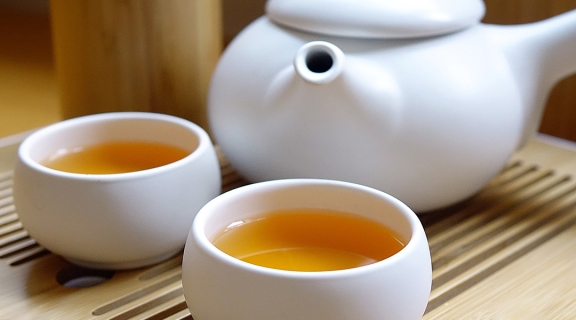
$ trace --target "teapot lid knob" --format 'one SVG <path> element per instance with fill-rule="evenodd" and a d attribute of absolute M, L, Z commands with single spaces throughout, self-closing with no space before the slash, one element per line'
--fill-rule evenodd
<path fill-rule="evenodd" d="M 278 24 L 308 32 L 328 35 L 361 38 L 412 38 L 438 35 L 457 31 L 478 23 L 485 15 L 485 6 L 483 0 L 313 0 L 268 0 L 266 6 L 266 14 L 270 19 Z"/>

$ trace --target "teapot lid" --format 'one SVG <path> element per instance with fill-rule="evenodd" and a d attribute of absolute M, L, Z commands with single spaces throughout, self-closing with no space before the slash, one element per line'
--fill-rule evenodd
<path fill-rule="evenodd" d="M 485 13 L 485 6 L 483 0 L 268 0 L 266 6 L 267 16 L 273 21 L 281 25 L 309 32 L 329 35 L 362 38 L 409 38 L 439 35 L 460 30 L 480 22 Z"/>

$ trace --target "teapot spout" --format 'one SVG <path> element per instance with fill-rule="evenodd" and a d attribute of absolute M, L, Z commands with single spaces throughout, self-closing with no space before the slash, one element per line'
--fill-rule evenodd
<path fill-rule="evenodd" d="M 525 134 L 521 144 L 525 143 L 538 128 L 549 92 L 558 81 L 576 72 L 576 9 L 542 21 L 527 24 L 507 26 L 485 25 L 487 29 L 490 39 L 497 43 L 506 57 L 519 87 L 525 107 Z"/>
<path fill-rule="evenodd" d="M 339 76 L 343 69 L 345 55 L 338 47 L 331 43 L 323 41 L 314 41 L 304 44 L 297 52 L 294 59 L 294 67 L 298 75 L 304 80 L 310 83 L 317 84 L 324 84 L 330 82 Z"/>

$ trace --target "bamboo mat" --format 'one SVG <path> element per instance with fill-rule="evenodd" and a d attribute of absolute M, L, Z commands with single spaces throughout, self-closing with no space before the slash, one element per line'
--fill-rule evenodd
<path fill-rule="evenodd" d="M 420 215 L 429 239 L 433 264 L 433 289 L 424 319 L 576 319 L 576 243 L 576 152 L 538 140 L 530 142 L 521 152 L 514 155 L 505 169 L 487 187 L 474 197 L 450 208 Z M 0 319 L 192 319 L 186 307 L 181 288 L 181 255 L 152 267 L 130 271 L 117 272 L 101 284 L 86 288 L 70 288 L 62 285 L 62 278 L 81 271 L 44 249 L 28 236 L 19 221 L 12 202 L 11 191 L 12 175 L 11 168 L 20 137 L 0 140 Z M 220 155 L 224 192 L 246 183 Z"/>

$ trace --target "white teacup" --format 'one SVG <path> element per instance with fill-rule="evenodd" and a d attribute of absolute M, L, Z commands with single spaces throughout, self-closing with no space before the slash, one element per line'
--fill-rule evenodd
<path fill-rule="evenodd" d="M 221 185 L 220 166 L 212 143 L 206 132 L 198 126 L 184 119 L 161 114 L 134 112 L 121 112 L 91 115 L 63 121 L 38 130 L 25 139 L 19 149 L 14 174 L 13 194 L 15 206 L 25 230 L 42 246 L 72 262 L 85 267 L 111 269 L 125 269 L 141 267 L 167 259 L 182 250 L 195 215 L 202 206 L 220 193 Z M 132 172 L 108 174 L 86 174 L 65 172 L 46 167 L 41 162 L 58 150 L 111 141 L 140 141 L 166 144 L 190 152 L 186 157 L 171 163 L 155 168 Z"/>
<path fill-rule="evenodd" d="M 192 316 L 197 320 L 233 319 L 238 320 L 318 320 L 322 319 L 343 320 L 421 319 L 430 296 L 432 272 L 429 248 L 422 225 L 415 214 L 404 204 L 387 194 L 361 185 L 335 181 L 310 179 L 287 179 L 253 184 L 230 191 L 217 197 L 202 208 L 195 219 L 185 247 L 182 279 L 185 298 Z M 369 218 L 388 226 L 408 242 L 406 246 L 396 254 L 384 260 L 364 266 L 343 270 L 311 272 L 288 271 L 257 266 L 237 259 L 217 249 L 209 240 L 232 222 L 246 219 L 272 211 L 291 208 L 317 208 L 343 211 Z"/>

